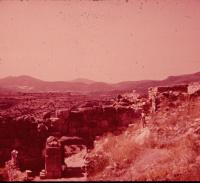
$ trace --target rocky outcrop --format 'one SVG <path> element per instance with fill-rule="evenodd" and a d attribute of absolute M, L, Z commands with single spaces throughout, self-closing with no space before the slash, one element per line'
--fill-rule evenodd
<path fill-rule="evenodd" d="M 194 82 L 196 83 L 191 83 L 188 87 L 188 94 L 190 94 L 190 95 L 195 93 L 199 91 L 200 91 L 200 83 L 198 82 Z"/>

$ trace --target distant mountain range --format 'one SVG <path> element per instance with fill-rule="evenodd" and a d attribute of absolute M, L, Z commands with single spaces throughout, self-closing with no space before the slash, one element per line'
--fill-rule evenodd
<path fill-rule="evenodd" d="M 90 84 L 95 83 L 95 81 L 83 78 L 78 78 L 70 81 L 71 82 L 82 83 L 86 84 Z"/>
<path fill-rule="evenodd" d="M 29 92 L 72 92 L 89 93 L 118 92 L 135 90 L 140 93 L 146 93 L 149 87 L 158 86 L 168 86 L 178 84 L 187 84 L 191 82 L 196 82 L 200 81 L 200 72 L 192 74 L 188 74 L 176 76 L 170 76 L 163 80 L 152 80 L 130 81 L 126 81 L 113 84 L 106 83 L 102 82 L 96 82 L 88 79 L 80 78 L 70 81 L 45 81 L 28 76 L 22 75 L 24 76 L 19 76 L 15 77 L 11 76 L 4 78 L 0 79 L 0 91 L 6 91 Z"/>

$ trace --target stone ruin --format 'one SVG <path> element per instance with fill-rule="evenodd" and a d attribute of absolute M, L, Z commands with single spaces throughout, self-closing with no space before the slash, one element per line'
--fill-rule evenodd
<path fill-rule="evenodd" d="M 63 136 L 78 136 L 86 140 L 86 142 L 93 142 L 96 136 L 100 136 L 109 131 L 114 132 L 117 128 L 124 127 L 134 123 L 139 119 L 140 119 L 142 110 L 144 110 L 146 115 L 151 109 L 151 112 L 155 112 L 159 109 L 160 105 L 166 101 L 172 103 L 178 99 L 183 99 L 200 91 L 200 83 L 194 83 L 187 85 L 177 85 L 168 87 L 162 86 L 149 88 L 148 93 L 150 98 L 141 98 L 133 92 L 129 94 L 125 94 L 120 96 L 116 99 L 111 100 L 107 102 L 97 102 L 84 105 L 80 105 L 72 109 L 60 109 L 50 113 L 44 113 L 44 117 L 40 120 L 28 117 L 29 116 L 15 118 L 17 119 L 0 119 L 0 145 L 2 149 L 1 158 L 2 163 L 7 161 L 9 155 L 7 152 L 16 147 L 21 146 L 25 149 L 22 165 L 23 164 L 25 170 L 30 169 L 34 171 L 43 169 L 45 164 L 45 170 L 41 171 L 41 178 L 43 177 L 54 178 L 61 177 L 62 173 L 63 157 L 63 149 L 62 144 L 59 138 Z M 41 161 L 42 154 L 41 152 L 45 145 L 46 150 L 45 157 L 45 163 Z M 56 136 L 57 138 L 53 137 L 46 139 L 50 136 Z M 28 145 L 30 141 L 32 145 Z M 28 152 L 32 152 L 29 155 Z"/>
<path fill-rule="evenodd" d="M 46 173 L 45 177 L 54 179 L 56 178 L 60 178 L 62 173 L 62 169 L 61 162 L 62 164 L 61 149 L 61 145 L 57 138 L 52 136 L 48 137 L 46 142 L 45 157 L 45 173 Z"/>
<path fill-rule="evenodd" d="M 151 111 L 152 113 L 157 111 L 161 103 L 164 103 L 164 100 L 167 99 L 167 102 L 172 104 L 172 102 L 178 100 L 176 99 L 185 100 L 190 100 L 190 96 L 191 97 L 194 95 L 199 95 L 200 93 L 200 83 L 196 82 L 195 83 L 187 84 L 183 84 L 171 86 L 166 86 L 152 87 L 148 89 L 148 98 L 151 104 Z"/>
<path fill-rule="evenodd" d="M 45 154 L 45 169 L 40 172 L 40 179 L 54 179 L 61 178 L 66 170 L 67 170 L 68 165 L 65 164 L 65 157 L 69 155 L 70 157 L 70 154 L 66 154 L 65 150 L 65 146 L 71 145 L 73 145 L 71 144 L 80 146 L 81 145 L 85 145 L 85 141 L 82 138 L 78 137 L 69 137 L 63 136 L 60 138 L 55 137 L 53 136 L 49 136 L 46 141 Z"/>
<path fill-rule="evenodd" d="M 80 105 L 75 108 L 62 108 L 50 113 L 45 112 L 43 118 L 36 118 L 28 115 L 0 119 L 0 141 L 1 153 L 0 164 L 3 166 L 5 162 L 9 159 L 9 153 L 10 149 L 20 149 L 20 168 L 22 171 L 31 170 L 36 174 L 44 167 L 45 159 L 41 153 L 46 145 L 46 139 L 50 136 L 55 136 L 59 138 L 63 136 L 77 136 L 85 139 L 88 148 L 92 148 L 96 136 L 100 136 L 107 132 L 114 132 L 119 128 L 127 126 L 131 123 L 133 123 L 140 117 L 140 113 L 137 108 L 141 102 L 135 104 L 134 101 L 130 101 L 122 97 L 119 101 L 115 100 L 106 102 L 98 101 L 89 105 Z M 42 172 L 42 175 L 45 175 L 45 171 Z M 47 149 L 51 149 L 51 147 L 47 147 Z"/>
<path fill-rule="evenodd" d="M 42 169 L 39 174 L 41 180 L 42 179 L 57 179 L 66 176 L 66 172 L 68 172 L 68 163 L 67 165 L 64 158 L 69 157 L 75 153 L 78 153 L 75 151 L 74 153 L 66 151 L 66 146 L 68 146 L 67 150 L 72 144 L 74 150 L 75 145 L 76 146 L 78 147 L 82 146 L 86 147 L 87 152 L 87 148 L 83 139 L 79 137 L 71 137 L 63 136 L 59 138 L 53 136 L 49 136 L 46 140 L 45 151 L 45 169 Z M 11 159 L 5 163 L 5 166 L 7 170 L 9 181 L 14 181 L 19 180 L 16 178 L 22 178 L 27 181 L 29 180 L 33 180 L 34 178 L 33 172 L 30 170 L 26 170 L 22 172 L 20 169 L 19 156 L 18 157 L 19 152 L 18 151 L 14 149 L 11 153 Z M 79 167 L 80 169 L 84 171 L 84 167 Z"/>
<path fill-rule="evenodd" d="M 177 92 L 188 93 L 188 85 L 176 85 L 172 86 L 163 86 L 155 87 L 151 87 L 148 89 L 148 93 L 149 99 L 152 99 L 157 96 L 161 93 L 170 92 Z"/>
<path fill-rule="evenodd" d="M 160 107 L 161 104 L 165 104 L 163 105 L 166 106 L 172 104 L 171 101 L 175 101 L 179 96 L 180 95 L 186 95 L 188 91 L 188 85 L 176 85 L 172 86 L 166 86 L 152 87 L 148 89 L 149 99 L 151 103 L 151 113 L 153 113 L 157 111 Z"/>

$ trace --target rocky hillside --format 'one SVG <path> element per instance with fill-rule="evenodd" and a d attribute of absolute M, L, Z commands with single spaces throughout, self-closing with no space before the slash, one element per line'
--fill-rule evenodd
<path fill-rule="evenodd" d="M 200 166 L 200 110 L 200 95 L 193 98 L 185 98 L 184 100 L 180 98 L 174 102 L 174 99 L 169 99 L 164 101 L 157 112 L 146 116 L 146 125 L 144 129 L 139 122 L 131 125 L 121 134 L 116 136 L 111 134 L 105 136 L 95 142 L 95 148 L 88 154 L 88 180 L 109 180 L 132 181 L 152 181 L 169 180 L 171 181 L 176 180 L 180 181 L 191 180 L 200 180 L 200 176 L 199 172 Z"/>

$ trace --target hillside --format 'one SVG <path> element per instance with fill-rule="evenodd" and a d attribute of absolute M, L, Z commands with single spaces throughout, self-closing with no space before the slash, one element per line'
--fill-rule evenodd
<path fill-rule="evenodd" d="M 84 78 L 78 78 L 73 80 L 70 82 L 82 83 L 86 84 L 90 84 L 95 83 L 95 81 Z"/>
<path fill-rule="evenodd" d="M 166 85 L 168 86 L 178 84 L 188 83 L 198 81 L 200 81 L 200 72 L 196 72 L 198 73 L 176 76 L 170 76 L 167 78 L 163 80 L 152 80 L 130 81 L 126 81 L 113 84 L 102 82 L 97 82 L 90 80 L 81 78 L 71 81 L 44 81 L 28 76 L 8 77 L 0 79 L 0 87 L 16 91 L 25 92 L 71 92 L 92 93 L 98 92 L 107 93 L 112 93 L 115 91 L 119 92 L 122 91 L 128 91 L 135 90 L 139 93 L 143 94 L 146 93 L 148 88 L 154 86 L 162 86 Z"/>
<path fill-rule="evenodd" d="M 95 147 L 88 156 L 88 179 L 94 181 L 99 180 L 126 181 L 164 181 L 168 180 L 173 181 L 200 180 L 199 167 L 200 169 L 200 158 L 199 154 L 200 150 L 200 96 L 189 101 L 178 100 L 175 107 L 171 107 L 166 103 L 164 102 L 161 109 L 157 113 L 148 115 L 147 118 L 147 124 L 144 129 L 139 121 L 130 126 L 121 134 L 116 136 L 117 135 L 110 134 L 106 135 L 95 142 Z"/>

